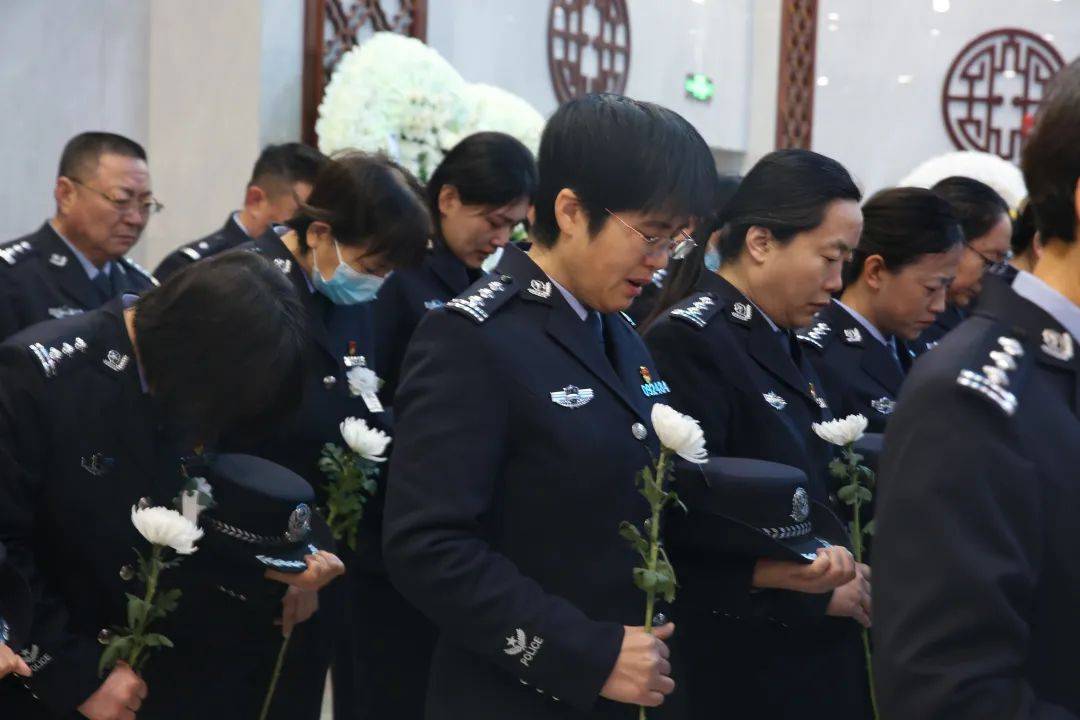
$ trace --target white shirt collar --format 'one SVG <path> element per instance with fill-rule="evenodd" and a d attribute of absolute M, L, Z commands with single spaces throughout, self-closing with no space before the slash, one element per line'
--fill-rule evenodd
<path fill-rule="evenodd" d="M 586 319 L 588 312 L 582 303 L 565 288 L 560 284 L 549 276 L 549 278 L 553 284 L 560 292 L 566 301 L 582 321 Z"/>
<path fill-rule="evenodd" d="M 50 226 L 55 233 L 72 252 L 90 280 L 95 279 L 99 273 L 104 272 L 108 273 L 111 269 L 112 261 L 108 261 L 99 269 L 73 244 L 57 230 L 54 224 L 50 220 Z"/>

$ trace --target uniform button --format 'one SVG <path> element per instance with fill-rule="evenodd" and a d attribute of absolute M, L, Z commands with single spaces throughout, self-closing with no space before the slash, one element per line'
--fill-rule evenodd
<path fill-rule="evenodd" d="M 107 629 L 101 629 L 96 637 L 100 645 L 108 645 L 112 638 L 112 632 Z"/>
<path fill-rule="evenodd" d="M 323 384 L 326 389 L 330 389 L 334 387 L 338 379 L 333 375 L 328 375 L 323 378 Z"/>
<path fill-rule="evenodd" d="M 662 612 L 657 612 L 653 618 L 653 625 L 657 627 L 665 625 L 668 621 L 666 615 Z"/>
<path fill-rule="evenodd" d="M 828 497 L 829 502 L 834 505 L 838 504 L 838 499 L 836 495 L 831 493 Z"/>
<path fill-rule="evenodd" d="M 152 506 L 152 502 L 151 498 L 143 496 L 138 502 L 138 509 L 143 510 L 148 508 Z"/>
<path fill-rule="evenodd" d="M 646 439 L 647 435 L 647 431 L 645 427 L 642 423 L 638 422 L 632 425 L 631 430 L 634 438 L 640 441 Z"/>
<path fill-rule="evenodd" d="M 134 576 L 134 572 L 133 568 L 129 565 L 124 565 L 120 568 L 119 575 L 123 581 L 130 581 Z"/>
<path fill-rule="evenodd" d="M 500 281 L 504 283 L 508 283 L 512 282 L 513 278 L 509 275 L 508 274 L 504 274 L 500 276 Z"/>

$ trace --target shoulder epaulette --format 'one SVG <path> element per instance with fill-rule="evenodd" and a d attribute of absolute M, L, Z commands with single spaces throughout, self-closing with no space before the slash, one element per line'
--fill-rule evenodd
<path fill-rule="evenodd" d="M 720 306 L 715 296 L 710 293 L 697 293 L 687 298 L 669 313 L 670 317 L 678 319 L 700 328 L 705 328 L 719 310 Z"/>
<path fill-rule="evenodd" d="M 36 254 L 34 248 L 28 240 L 14 240 L 0 246 L 0 259 L 9 265 L 14 265 L 23 259 Z"/>
<path fill-rule="evenodd" d="M 56 377 L 61 367 L 65 362 L 78 355 L 87 353 L 89 346 L 86 340 L 79 336 L 75 336 L 65 339 L 58 339 L 47 342 L 36 342 L 29 344 L 27 348 L 38 363 L 45 377 L 50 379 Z"/>
<path fill-rule="evenodd" d="M 158 286 L 161 285 L 151 272 L 133 260 L 127 257 L 120 258 L 124 264 L 140 274 L 154 286 Z"/>
<path fill-rule="evenodd" d="M 446 308 L 469 317 L 478 324 L 485 322 L 494 313 L 516 295 L 519 288 L 513 277 L 507 274 L 491 274 L 480 279 L 461 294 L 445 304 Z M 528 290 L 540 297 L 550 297 L 552 286 L 550 282 L 535 280 Z"/>
<path fill-rule="evenodd" d="M 224 233 L 219 231 L 207 237 L 187 243 L 176 250 L 181 255 L 192 261 L 198 261 L 219 253 L 229 248 L 230 240 Z"/>
<path fill-rule="evenodd" d="M 961 369 L 956 380 L 958 386 L 989 400 L 1007 416 L 1013 416 L 1018 408 L 1018 397 L 1028 374 L 1027 369 L 1030 359 L 1020 341 L 1010 335 L 1001 335 L 981 359 L 985 363 L 976 369 Z"/>
<path fill-rule="evenodd" d="M 818 321 L 812 325 L 798 332 L 796 336 L 799 341 L 817 348 L 822 351 L 828 343 L 832 336 L 832 327 L 827 323 L 823 321 Z"/>

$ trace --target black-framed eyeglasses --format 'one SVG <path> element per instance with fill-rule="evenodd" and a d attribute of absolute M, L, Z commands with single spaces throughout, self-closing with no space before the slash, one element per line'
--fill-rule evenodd
<path fill-rule="evenodd" d="M 670 237 L 648 236 L 627 223 L 618 215 L 605 207 L 605 211 L 617 220 L 625 227 L 641 237 L 645 244 L 647 254 L 654 254 L 660 251 L 666 252 L 670 258 L 678 260 L 684 259 L 697 245 L 697 241 L 684 230 L 680 230 L 678 235 Z"/>
<path fill-rule="evenodd" d="M 1004 258 L 999 261 L 987 256 L 969 243 L 965 243 L 965 247 L 979 257 L 982 261 L 984 271 L 1003 265 L 1013 258 L 1013 254 L 1011 250 L 1006 252 Z"/>
<path fill-rule="evenodd" d="M 141 198 L 136 197 L 124 198 L 116 198 L 104 192 L 73 178 L 69 178 L 71 182 L 85 188 L 107 200 L 120 213 L 125 213 L 133 210 L 145 217 L 159 213 L 165 206 L 152 196 Z"/>

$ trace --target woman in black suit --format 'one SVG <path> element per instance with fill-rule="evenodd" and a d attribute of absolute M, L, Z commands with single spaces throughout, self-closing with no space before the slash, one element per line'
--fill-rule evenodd
<path fill-rule="evenodd" d="M 946 296 L 963 252 L 963 232 L 950 204 L 931 191 L 917 188 L 895 188 L 879 192 L 863 205 L 864 226 L 859 245 L 844 268 L 845 287 L 839 299 L 835 299 L 797 336 L 823 382 L 830 405 L 836 415 L 861 414 L 869 419 L 868 432 L 882 433 L 913 357 L 907 343 L 916 340 L 946 307 Z"/>
<path fill-rule="evenodd" d="M 716 273 L 705 269 L 701 247 L 673 270 L 657 315 L 644 334 L 661 374 L 671 385 L 673 406 L 700 420 L 710 455 L 768 459 L 804 470 L 811 499 L 827 504 L 834 485 L 826 470 L 833 450 L 814 435 L 810 425 L 833 417 L 815 371 L 799 349 L 792 330 L 807 324 L 841 287 L 841 265 L 857 243 L 862 227 L 859 191 L 845 169 L 829 158 L 804 150 L 784 150 L 767 155 L 749 173 L 720 213 L 722 261 Z M 685 516 L 674 512 L 667 541 L 683 587 L 679 602 L 679 621 L 688 674 L 685 685 L 692 717 L 793 717 L 866 718 L 868 709 L 858 627 L 869 623 L 869 571 L 864 565 L 846 575 L 812 578 L 814 566 L 715 552 L 724 541 L 696 522 L 693 506 Z M 851 564 L 847 549 L 835 547 L 830 551 Z"/>

